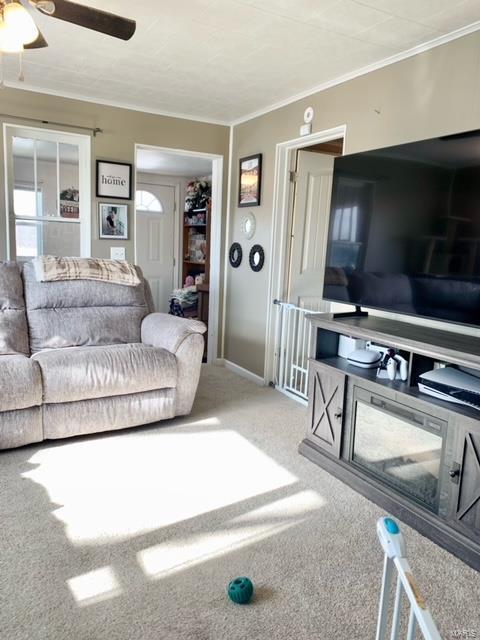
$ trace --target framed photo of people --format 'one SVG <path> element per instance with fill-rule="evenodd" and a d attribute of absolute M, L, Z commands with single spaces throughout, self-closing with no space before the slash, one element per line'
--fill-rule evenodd
<path fill-rule="evenodd" d="M 99 235 L 100 239 L 128 239 L 128 205 L 115 203 L 99 203 Z"/>

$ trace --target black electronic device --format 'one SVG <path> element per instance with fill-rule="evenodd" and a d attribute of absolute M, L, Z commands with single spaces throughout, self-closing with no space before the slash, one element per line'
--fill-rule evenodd
<path fill-rule="evenodd" d="M 457 135 L 447 136 L 370 151 L 335 158 L 324 284 L 324 299 L 356 306 L 355 316 L 364 307 L 476 326 L 480 326 L 480 130 Z"/>

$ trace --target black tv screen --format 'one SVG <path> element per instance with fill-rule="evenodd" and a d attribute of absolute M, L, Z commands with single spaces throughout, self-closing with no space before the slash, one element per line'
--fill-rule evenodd
<path fill-rule="evenodd" d="M 333 301 L 453 322 L 480 326 L 480 131 L 475 131 L 335 158 L 323 298 Z"/>

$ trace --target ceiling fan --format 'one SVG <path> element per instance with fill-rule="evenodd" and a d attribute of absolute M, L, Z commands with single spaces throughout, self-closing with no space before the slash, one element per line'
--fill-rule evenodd
<path fill-rule="evenodd" d="M 24 50 L 43 48 L 49 45 L 36 25 L 30 10 L 35 9 L 45 15 L 124 40 L 129 40 L 135 32 L 136 21 L 98 9 L 67 0 L 0 0 L 0 52 L 7 53 L 20 53 Z"/>

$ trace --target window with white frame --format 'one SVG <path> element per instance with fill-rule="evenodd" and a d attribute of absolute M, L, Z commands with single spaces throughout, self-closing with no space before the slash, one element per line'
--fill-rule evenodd
<path fill-rule="evenodd" d="M 10 222 L 9 255 L 11 259 L 26 260 L 42 254 L 69 256 L 90 255 L 90 219 L 91 215 L 90 184 L 90 140 L 88 136 L 37 129 L 6 126 L 6 135 L 9 217 Z"/>
<path fill-rule="evenodd" d="M 154 212 L 163 213 L 163 207 L 159 199 L 155 195 L 150 192 L 146 190 L 137 190 L 136 193 L 135 202 L 136 210 L 139 211 Z"/>

